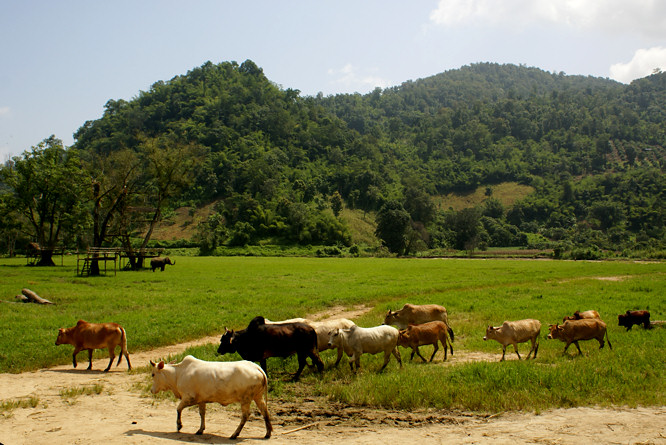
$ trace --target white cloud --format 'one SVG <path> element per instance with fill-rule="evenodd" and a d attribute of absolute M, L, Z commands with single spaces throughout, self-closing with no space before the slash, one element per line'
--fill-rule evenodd
<path fill-rule="evenodd" d="M 666 3 L 662 0 L 440 0 L 437 8 L 430 13 L 430 20 L 436 24 L 448 26 L 454 26 L 470 24 L 503 24 L 509 26 L 537 25 L 541 23 L 550 23 L 563 25 L 575 28 L 588 29 L 596 28 L 615 33 L 621 33 L 628 31 L 653 38 L 666 38 Z"/>
<path fill-rule="evenodd" d="M 9 116 L 11 112 L 10 108 L 6 106 L 4 107 L 0 107 L 0 117 L 2 117 Z"/>
<path fill-rule="evenodd" d="M 662 71 L 666 71 L 666 48 L 662 47 L 654 47 L 647 49 L 640 49 L 636 51 L 631 61 L 627 63 L 619 63 L 615 64 L 610 67 L 610 77 L 624 83 L 629 83 L 633 80 L 647 76 L 651 74 L 658 68 Z"/>
<path fill-rule="evenodd" d="M 372 74 L 372 72 L 377 70 L 366 70 L 362 73 L 360 73 L 358 68 L 354 67 L 350 62 L 340 69 L 328 69 L 328 75 L 336 78 L 331 83 L 341 86 L 348 92 L 366 92 L 378 87 L 385 88 L 391 85 L 390 81 L 379 76 Z"/>

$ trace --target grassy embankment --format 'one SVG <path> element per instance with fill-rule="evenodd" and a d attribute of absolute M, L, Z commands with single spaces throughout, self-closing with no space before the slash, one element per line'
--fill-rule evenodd
<path fill-rule="evenodd" d="M 407 351 L 402 371 L 393 360 L 383 374 L 377 374 L 381 356 L 363 356 L 361 372 L 353 375 L 346 364 L 320 375 L 306 371 L 300 384 L 289 383 L 287 374 L 296 370 L 295 360 L 269 359 L 272 397 L 301 397 L 305 393 L 323 395 L 351 404 L 405 408 L 432 407 L 490 412 L 519 409 L 539 411 L 550 407 L 590 405 L 665 405 L 666 328 L 647 331 L 637 328 L 627 333 L 617 326 L 617 314 L 631 308 L 649 308 L 654 319 L 666 319 L 666 264 L 662 263 L 381 259 L 177 257 L 177 264 L 163 272 L 121 272 L 93 278 L 75 277 L 75 258 L 65 258 L 65 267 L 27 268 L 23 259 L 0 260 L 0 299 L 11 301 L 25 286 L 57 304 L 53 306 L 0 303 L 0 372 L 17 372 L 71 362 L 71 346 L 54 346 L 58 327 L 73 326 L 80 317 L 92 322 L 117 321 L 127 329 L 130 353 L 222 332 L 224 327 L 241 328 L 256 314 L 279 319 L 318 313 L 334 306 L 366 305 L 373 309 L 355 322 L 365 327 L 380 324 L 387 309 L 400 307 L 404 303 L 438 303 L 448 307 L 450 321 L 456 333 L 455 354 L 460 357 L 475 351 L 494 353 L 502 351 L 498 343 L 481 341 L 487 325 L 513 319 L 538 318 L 543 324 L 539 357 L 536 361 L 474 362 L 446 366 L 408 361 Z M 566 313 L 595 308 L 607 322 L 613 349 L 598 350 L 596 341 L 581 343 L 585 356 L 578 357 L 574 347 L 562 356 L 563 343 L 544 340 L 548 323 L 559 322 Z M 215 356 L 215 343 L 187 351 L 205 360 L 238 359 Z M 328 350 L 323 359 L 330 364 L 334 356 Z M 432 350 L 424 346 L 424 357 Z M 511 346 L 506 354 L 515 356 Z M 526 354 L 527 344 L 519 349 Z"/>

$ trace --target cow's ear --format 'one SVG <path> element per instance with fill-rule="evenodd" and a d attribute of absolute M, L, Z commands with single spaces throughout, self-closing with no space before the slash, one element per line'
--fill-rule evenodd
<path fill-rule="evenodd" d="M 164 361 L 159 361 L 161 362 L 157 365 L 158 369 L 161 369 L 159 370 L 163 369 L 165 364 Z"/>

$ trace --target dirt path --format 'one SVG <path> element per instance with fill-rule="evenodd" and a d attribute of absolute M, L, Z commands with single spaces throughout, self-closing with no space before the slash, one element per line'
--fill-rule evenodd
<path fill-rule="evenodd" d="M 149 384 L 145 374 L 127 372 L 125 361 L 106 374 L 101 372 L 109 361 L 102 359 L 93 361 L 93 371 L 85 371 L 85 360 L 80 360 L 79 369 L 73 369 L 70 365 L 19 374 L 0 374 L 0 403 L 35 398 L 38 402 L 36 408 L 18 408 L 0 413 L 0 443 L 5 445 L 24 444 L 62 445 L 91 443 L 122 444 L 263 442 L 264 428 L 260 417 L 255 413 L 245 427 L 238 441 L 229 441 L 228 436 L 235 430 L 240 418 L 238 404 L 225 408 L 212 404 L 208 405 L 205 435 L 194 436 L 199 424 L 198 412 L 192 408 L 183 412 L 183 433 L 176 433 L 176 405 L 170 400 L 156 402 L 141 390 Z M 332 404 L 324 400 L 306 399 L 297 403 L 269 399 L 269 406 L 275 430 L 270 442 L 276 444 L 331 443 L 335 441 L 365 444 L 408 443 L 503 443 L 578 444 L 583 443 L 666 444 L 666 408 L 610 409 L 581 408 L 552 410 L 539 415 L 515 413 L 486 418 L 472 414 L 437 411 L 412 412 L 368 409 Z M 219 342 L 219 335 L 181 344 L 130 355 L 134 367 L 144 366 L 148 361 L 178 353 L 192 345 Z M 363 307 L 351 311 L 334 310 L 312 318 L 320 319 L 329 316 L 343 316 L 351 318 L 364 312 Z M 467 360 L 497 360 L 495 356 L 474 354 L 464 353 Z M 83 388 L 92 388 L 93 393 L 76 396 L 62 396 Z"/>

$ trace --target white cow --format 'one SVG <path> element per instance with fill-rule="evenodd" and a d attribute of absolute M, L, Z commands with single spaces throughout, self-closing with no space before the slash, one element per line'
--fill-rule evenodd
<path fill-rule="evenodd" d="M 384 351 L 384 363 L 380 370 L 383 370 L 389 362 L 391 353 L 393 354 L 402 368 L 400 355 L 397 349 L 397 345 L 399 333 L 398 329 L 391 326 L 384 325 L 370 328 L 363 328 L 355 325 L 348 329 L 336 329 L 331 331 L 329 339 L 329 347 L 342 348 L 349 357 L 349 361 L 352 371 L 356 363 L 356 369 L 360 369 L 360 356 L 364 353 L 376 354 Z"/>
<path fill-rule="evenodd" d="M 331 331 L 338 329 L 347 329 L 356 326 L 354 322 L 345 318 L 341 318 L 337 319 L 330 319 L 322 321 L 311 322 L 307 323 L 314 328 L 317 335 L 317 346 L 319 352 L 330 349 L 333 349 L 333 346 L 329 346 L 329 339 Z M 339 364 L 343 354 L 343 349 L 340 347 L 336 348 L 338 352 L 335 367 Z"/>
<path fill-rule="evenodd" d="M 278 324 L 293 323 L 297 323 L 297 322 L 301 323 L 310 324 L 310 320 L 303 318 L 296 318 L 278 321 L 272 321 L 268 319 L 264 318 L 264 323 L 267 324 Z"/>
<path fill-rule="evenodd" d="M 224 406 L 237 402 L 241 403 L 242 417 L 241 422 L 230 439 L 235 439 L 241 431 L 250 415 L 250 404 L 253 399 L 265 420 L 266 430 L 265 438 L 271 437 L 272 427 L 267 408 L 267 377 L 263 370 L 256 364 L 248 361 L 226 362 L 211 362 L 199 360 L 192 356 L 188 355 L 179 364 L 165 364 L 162 360 L 158 365 L 151 361 L 153 383 L 151 391 L 155 394 L 161 391 L 172 391 L 175 397 L 181 400 L 177 408 L 177 431 L 182 429 L 181 414 L 182 410 L 189 406 L 198 405 L 201 420 L 200 427 L 196 434 L 201 435 L 205 428 L 205 417 L 206 403 L 217 402 Z"/>
<path fill-rule="evenodd" d="M 501 344 L 503 348 L 503 354 L 500 361 L 504 361 L 506 348 L 509 344 L 513 344 L 516 353 L 521 360 L 516 344 L 531 341 L 532 345 L 527 357 L 528 360 L 532 352 L 534 352 L 534 359 L 536 359 L 539 344 L 538 343 L 541 328 L 541 324 L 538 320 L 532 319 L 525 319 L 516 321 L 505 321 L 502 326 L 498 327 L 488 326 L 486 334 L 483 338 L 484 341 L 490 339 L 495 340 Z"/>

